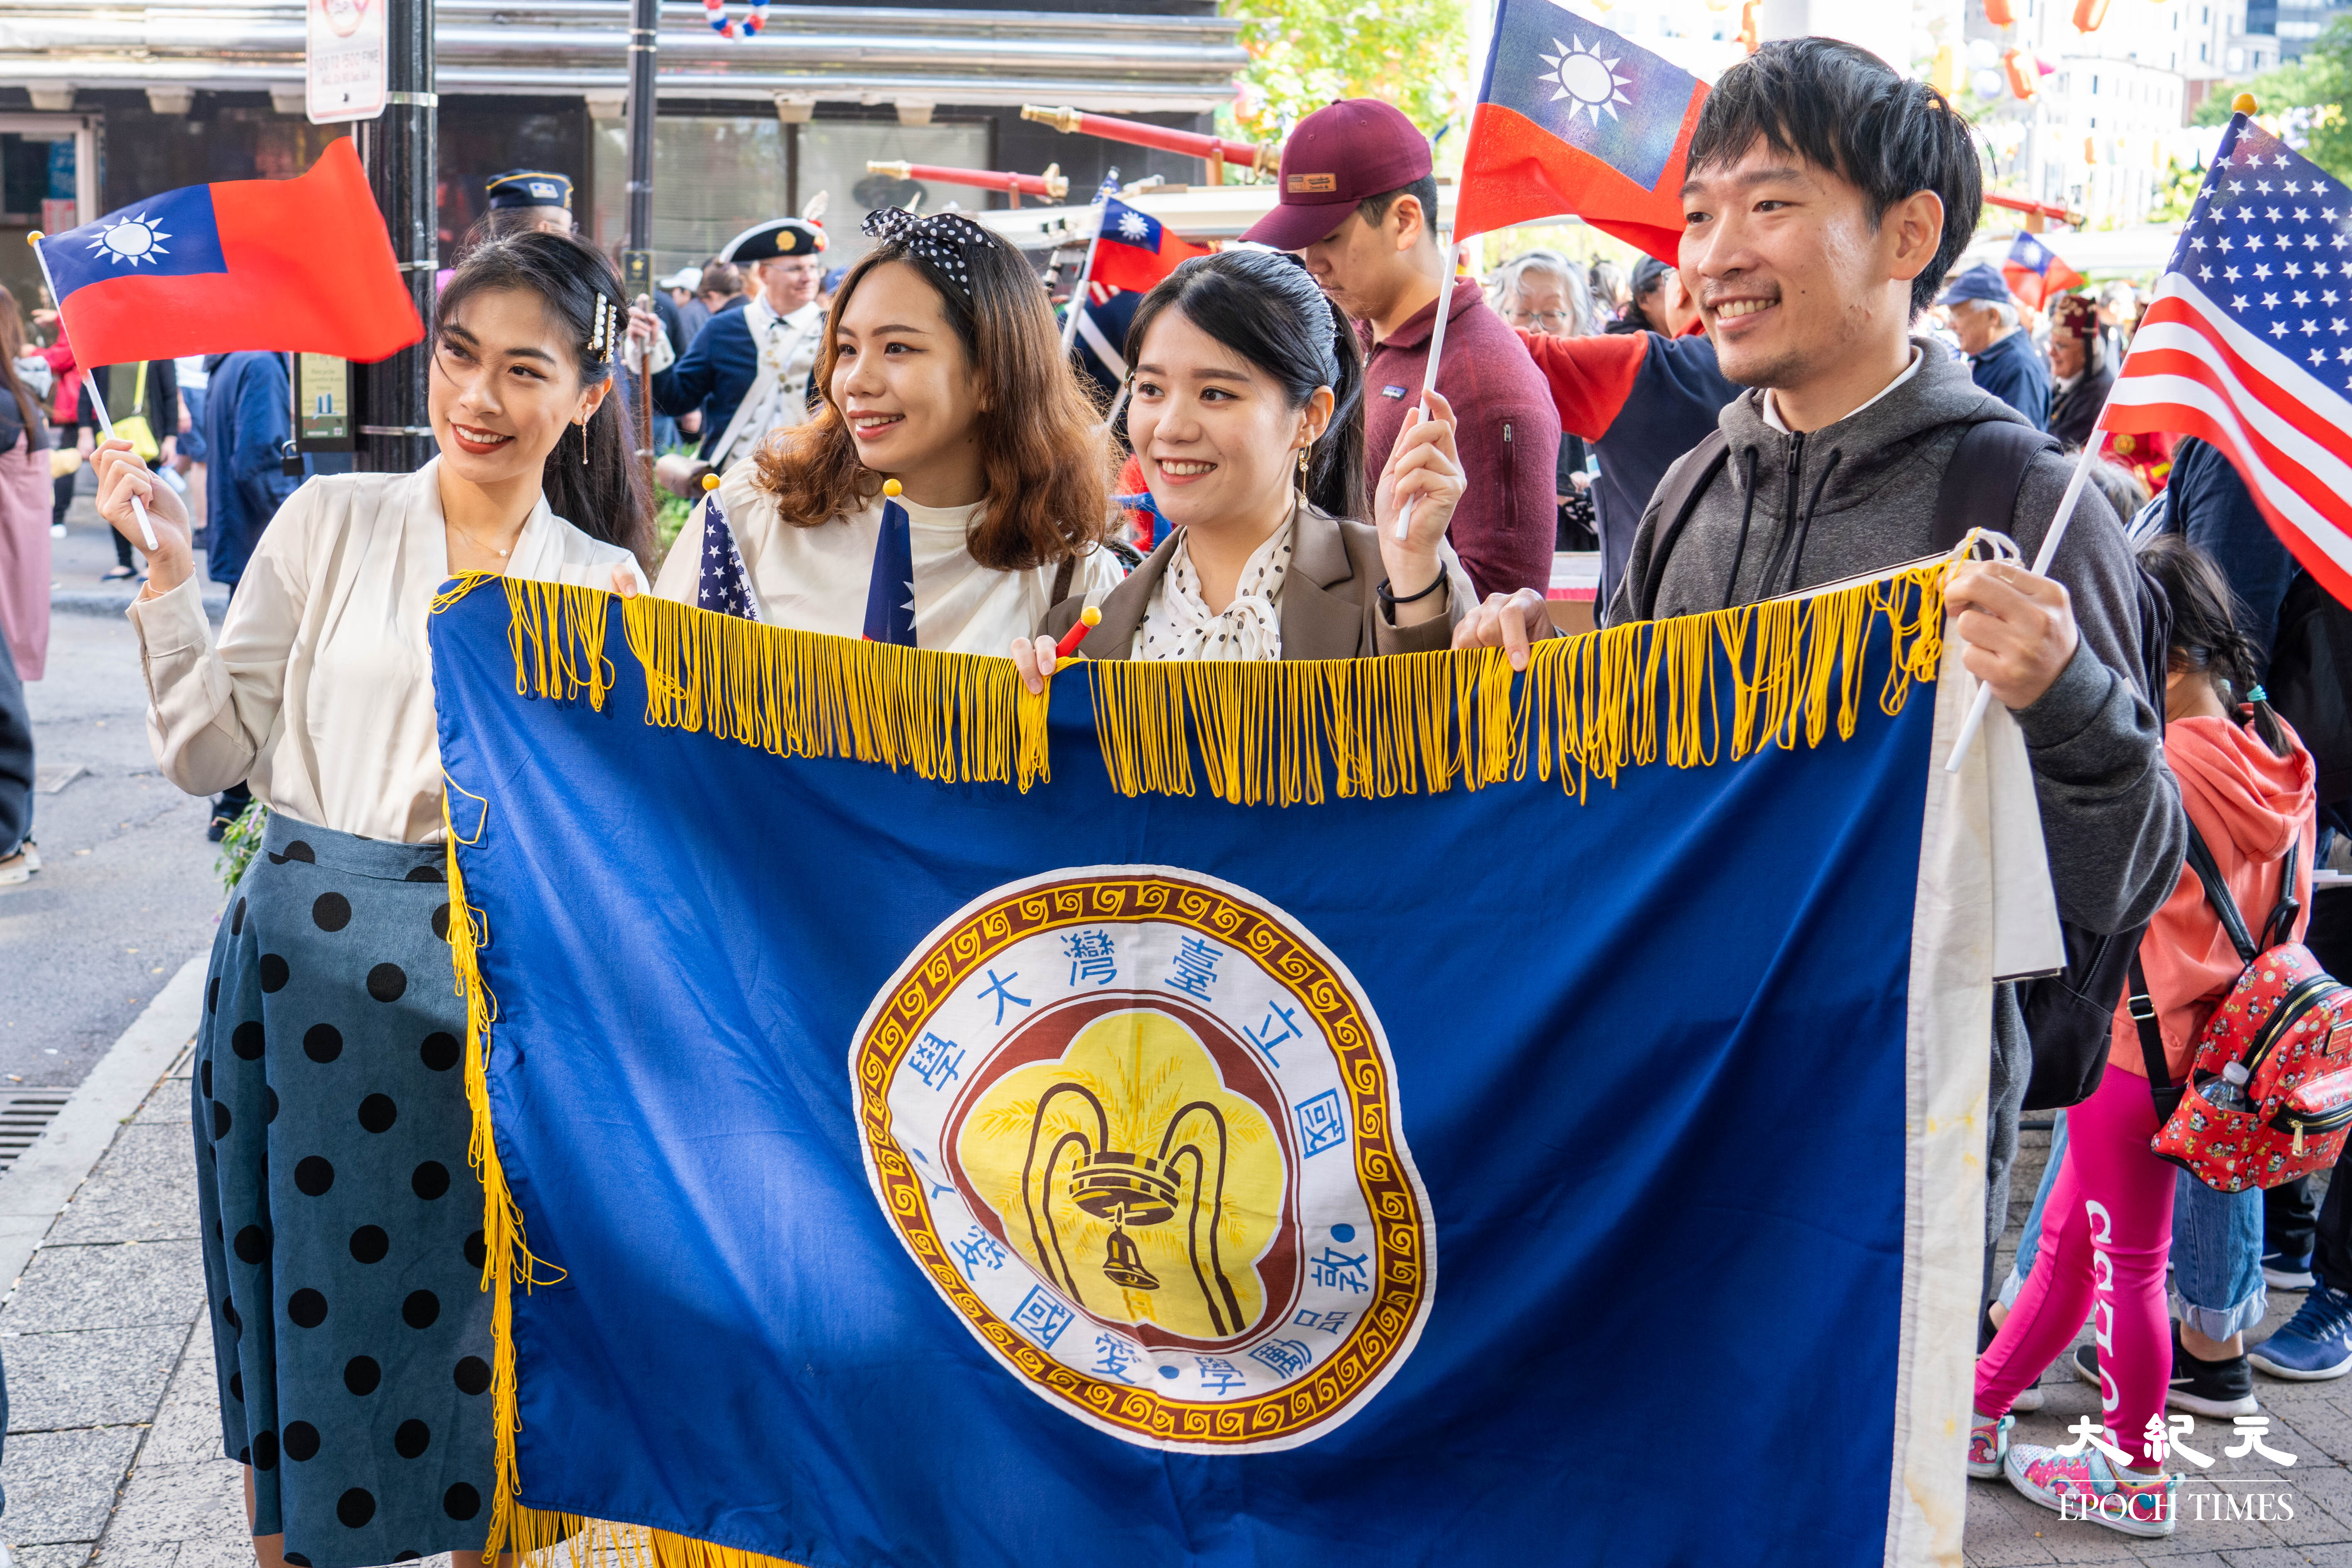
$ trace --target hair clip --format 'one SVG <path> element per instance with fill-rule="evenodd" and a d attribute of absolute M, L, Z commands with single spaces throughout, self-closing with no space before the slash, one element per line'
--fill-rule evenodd
<path fill-rule="evenodd" d="M 961 213 L 941 213 L 920 218 L 904 208 L 890 207 L 872 210 L 862 222 L 862 232 L 919 258 L 950 279 L 967 299 L 971 298 L 970 258 L 972 246 L 988 244 L 992 237 L 986 229 Z"/>
<path fill-rule="evenodd" d="M 618 326 L 619 310 L 600 290 L 595 296 L 594 321 L 589 348 L 599 352 L 601 363 L 611 363 L 619 334 Z"/>

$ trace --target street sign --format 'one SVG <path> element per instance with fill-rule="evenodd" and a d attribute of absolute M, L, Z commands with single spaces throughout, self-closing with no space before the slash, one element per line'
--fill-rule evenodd
<path fill-rule="evenodd" d="M 351 451 L 354 449 L 349 362 L 336 356 L 306 353 L 298 355 L 294 387 L 298 451 Z"/>
<path fill-rule="evenodd" d="M 309 121 L 323 124 L 377 119 L 385 108 L 387 89 L 386 18 L 387 0 L 307 0 L 306 98 Z"/>

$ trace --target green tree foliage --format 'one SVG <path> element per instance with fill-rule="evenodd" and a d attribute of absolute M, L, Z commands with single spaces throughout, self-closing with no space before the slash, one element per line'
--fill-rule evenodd
<path fill-rule="evenodd" d="M 2251 91 L 2258 100 L 2258 118 L 2339 180 L 2352 181 L 2352 121 L 2347 121 L 2344 103 L 2352 87 L 2352 16 L 2337 20 L 2299 59 L 2244 82 L 2220 87 L 2198 107 L 2192 121 L 2200 125 L 2220 125 L 2229 119 L 2234 96 Z"/>
<path fill-rule="evenodd" d="M 1262 142 L 1278 142 L 1299 119 L 1338 98 L 1373 97 L 1393 103 L 1423 129 L 1433 132 L 1456 111 L 1465 96 L 1469 65 L 1464 0 L 1224 0 L 1223 15 L 1244 21 L 1239 40 L 1252 57 L 1241 78 L 1239 101 L 1233 110 L 1220 112 L 1244 138 Z"/>

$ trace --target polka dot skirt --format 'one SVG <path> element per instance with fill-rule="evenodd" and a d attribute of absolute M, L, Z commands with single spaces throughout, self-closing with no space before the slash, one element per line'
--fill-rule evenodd
<path fill-rule="evenodd" d="M 205 1257 L 227 1456 L 253 1467 L 258 1534 L 285 1533 L 288 1562 L 300 1568 L 361 1568 L 482 1545 L 493 1488 L 489 1298 L 481 1291 L 483 1194 L 466 1159 L 470 1123 L 460 1068 L 464 1020 L 446 943 L 447 907 L 440 848 L 365 840 L 272 816 L 264 845 L 233 895 L 214 945 L 193 1090 Z"/>

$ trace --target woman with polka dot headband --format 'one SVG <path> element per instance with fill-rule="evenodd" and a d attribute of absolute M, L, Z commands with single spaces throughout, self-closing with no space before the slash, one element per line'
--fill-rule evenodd
<path fill-rule="evenodd" d="M 1112 450 L 1099 414 L 1068 363 L 1035 271 L 1013 246 L 961 215 L 869 214 L 865 229 L 881 242 L 848 269 L 834 300 L 814 377 L 824 402 L 806 424 L 773 433 L 751 459 L 729 469 L 716 492 L 743 558 L 759 616 L 769 623 L 850 637 L 862 635 L 885 528 L 904 527 L 913 641 L 924 648 L 997 655 L 1060 597 L 1097 600 L 1122 578 L 1124 567 L 1104 545 Z M 673 549 L 655 590 L 665 597 L 696 602 L 701 551 Z"/>

